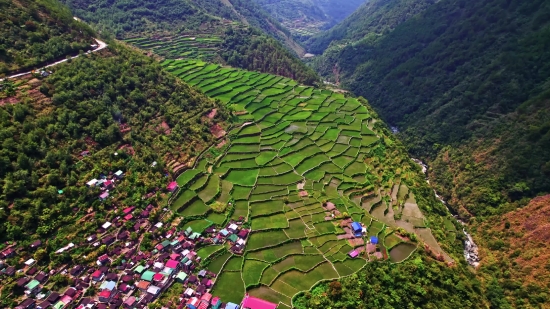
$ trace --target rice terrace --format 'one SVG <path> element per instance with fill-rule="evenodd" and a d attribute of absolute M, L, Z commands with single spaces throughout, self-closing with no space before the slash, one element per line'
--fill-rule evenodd
<path fill-rule="evenodd" d="M 452 259 L 440 247 L 416 201 L 413 187 L 423 179 L 396 147 L 394 139 L 363 100 L 345 96 L 341 93 L 300 85 L 289 78 L 225 67 L 197 60 L 165 60 L 162 64 L 168 71 L 190 84 L 199 87 L 205 94 L 224 103 L 232 110 L 235 124 L 220 143 L 203 153 L 193 169 L 187 170 L 177 177 L 178 190 L 171 206 L 194 231 L 201 231 L 215 223 L 221 225 L 240 218 L 251 229 L 244 251 L 221 250 L 221 246 L 210 246 L 198 251 L 209 271 L 219 273 L 212 292 L 229 301 L 239 301 L 245 293 L 279 304 L 280 308 L 292 307 L 292 298 L 299 293 L 308 290 L 320 282 L 354 274 L 366 265 L 383 259 L 396 264 L 409 258 L 422 243 L 442 260 L 451 263 Z M 448 232 L 450 238 L 456 231 L 451 223 Z"/>
<path fill-rule="evenodd" d="M 200 33 L 173 35 L 168 35 L 164 36 L 160 35 L 156 35 L 149 38 L 141 37 L 126 39 L 125 41 L 145 50 L 151 50 L 159 55 L 170 58 L 175 58 L 186 57 L 205 60 L 211 60 L 214 58 L 222 39 L 213 33 L 206 32 L 204 33 Z"/>

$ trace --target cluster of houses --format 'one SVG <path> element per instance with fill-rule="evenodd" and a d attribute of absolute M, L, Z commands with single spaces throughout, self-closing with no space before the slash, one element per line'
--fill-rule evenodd
<path fill-rule="evenodd" d="M 211 226 L 201 233 L 196 232 L 189 228 L 178 231 L 175 227 L 164 229 L 162 235 L 156 233 L 156 243 L 150 252 L 140 252 L 139 239 L 129 240 L 130 231 L 125 223 L 132 220 L 134 230 L 153 232 L 163 227 L 163 223 L 149 224 L 148 217 L 154 207 L 150 205 L 142 211 L 130 206 L 122 210 L 122 215 L 107 222 L 102 223 L 97 232 L 86 238 L 84 245 L 95 247 L 105 244 L 106 252 L 98 256 L 95 265 L 87 265 L 77 264 L 48 272 L 40 271 L 34 259 L 28 259 L 23 270 L 24 276 L 17 280 L 17 286 L 24 290 L 25 298 L 15 309 L 53 309 L 76 308 L 80 309 L 133 308 L 146 308 L 173 284 L 184 284 L 184 293 L 177 299 L 171 300 L 172 304 L 171 308 L 188 308 L 192 309 L 223 308 L 234 309 L 243 308 L 241 304 L 225 303 L 210 293 L 216 278 L 216 274 L 200 267 L 201 260 L 196 251 L 199 247 L 216 244 L 225 244 L 228 250 L 236 254 L 242 254 L 250 231 L 242 226 L 242 221 L 231 221 L 224 227 Z M 72 279 L 71 285 L 61 292 L 47 291 L 48 280 L 54 275 L 59 273 Z M 244 307 L 253 309 L 276 308 L 275 304 L 247 296 L 248 303 L 271 304 L 267 307 L 258 306 Z M 7 247 L 0 254 L 2 260 L 16 256 L 15 247 Z M 0 262 L 3 275 L 12 276 L 17 272 L 16 268 Z M 39 240 L 31 245 L 33 250 L 43 245 Z M 76 245 L 72 244 L 60 249 L 68 250 Z"/>
<path fill-rule="evenodd" d="M 107 221 L 99 222 L 97 230 L 86 237 L 82 243 L 70 243 L 56 250 L 57 255 L 77 247 L 103 248 L 94 264 L 69 264 L 48 271 L 40 268 L 34 259 L 27 259 L 22 270 L 6 264 L 6 260 L 12 258 L 23 258 L 42 246 L 41 240 L 36 241 L 19 257 L 15 245 L 4 248 L 0 253 L 0 278 L 4 277 L 3 281 L 17 276 L 15 283 L 20 291 L 24 291 L 21 302 L 15 309 L 63 309 L 67 308 L 90 309 L 122 308 L 126 309 L 146 308 L 174 284 L 183 284 L 183 292 L 178 299 L 170 300 L 169 308 L 212 309 L 269 309 L 276 308 L 276 305 L 247 295 L 241 304 L 227 303 L 210 293 L 216 279 L 216 274 L 201 268 L 201 259 L 196 252 L 200 247 L 211 245 L 225 245 L 227 249 L 234 254 L 243 254 L 250 230 L 243 226 L 243 218 L 232 220 L 223 227 L 212 225 L 199 233 L 189 228 L 182 230 L 170 226 L 166 227 L 163 222 L 152 223 L 150 215 L 156 208 L 150 204 L 143 210 L 132 206 L 124 208 L 119 215 L 113 216 Z M 85 186 L 100 190 L 99 199 L 103 201 L 109 197 L 109 193 L 124 176 L 124 172 L 119 170 L 88 181 Z M 71 279 L 64 291 L 52 291 L 52 276 L 59 274 Z M 146 252 L 140 251 L 145 230 L 153 236 L 153 248 Z M 177 182 L 170 182 L 166 189 L 170 192 L 175 192 L 178 188 Z"/>
<path fill-rule="evenodd" d="M 124 177 L 124 174 L 122 170 L 119 170 L 108 176 L 104 174 L 99 175 L 99 179 L 95 178 L 87 182 L 86 181 L 86 186 L 90 188 L 98 187 L 101 191 L 98 198 L 102 201 L 105 201 L 109 196 L 109 191 L 115 187 L 115 183 Z"/>

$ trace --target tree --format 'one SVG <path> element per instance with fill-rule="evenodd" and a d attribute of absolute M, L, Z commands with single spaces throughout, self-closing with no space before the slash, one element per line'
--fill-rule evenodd
<path fill-rule="evenodd" d="M 328 289 L 329 296 L 333 299 L 338 299 L 341 297 L 342 291 L 342 286 L 340 282 L 338 281 L 334 281 L 329 284 Z"/>

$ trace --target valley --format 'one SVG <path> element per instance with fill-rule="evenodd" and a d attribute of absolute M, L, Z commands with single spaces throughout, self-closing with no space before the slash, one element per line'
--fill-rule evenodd
<path fill-rule="evenodd" d="M 549 5 L 545 1 L 465 0 L 357 0 L 341 2 L 334 0 L 92 0 L 0 0 L 0 185 L 0 307 L 21 309 L 52 308 L 258 309 L 293 308 L 547 308 L 550 290 L 547 240 L 550 146 L 548 72 Z"/>
<path fill-rule="evenodd" d="M 378 259 L 389 259 L 396 264 L 405 260 L 417 249 L 416 238 L 430 246 L 436 256 L 452 264 L 454 260 L 444 252 L 426 225 L 428 221 L 417 205 L 413 194 L 419 177 L 403 154 L 389 155 L 395 146 L 391 136 L 383 126 L 377 125 L 373 113 L 359 101 L 334 92 L 301 86 L 294 81 L 276 76 L 243 71 L 187 60 L 177 61 L 167 60 L 161 65 L 192 85 L 196 85 L 208 95 L 226 104 L 238 115 L 235 128 L 228 133 L 230 139 L 211 156 L 208 152 L 202 159 L 200 171 L 188 170 L 177 179 L 184 201 L 179 203 L 177 198 L 173 205 L 175 211 L 183 215 L 206 216 L 209 210 L 204 204 L 232 202 L 231 219 L 240 221 L 245 217 L 251 228 L 246 246 L 235 246 L 230 249 L 237 256 L 229 261 L 240 265 L 227 271 L 242 271 L 244 285 L 248 293 L 291 307 L 295 293 L 308 290 L 319 281 L 333 279 L 349 275 Z M 362 237 L 353 236 L 352 222 L 359 222 L 366 231 Z M 224 279 L 232 275 L 223 268 L 219 281 L 236 284 L 235 280 Z M 212 293 L 223 293 L 227 286 L 215 285 Z M 398 165 L 390 162 L 400 162 L 398 171 L 387 168 Z M 449 219 L 436 218 L 441 226 Z M 452 224 L 449 233 L 457 233 Z M 292 271 L 294 262 L 299 269 Z"/>

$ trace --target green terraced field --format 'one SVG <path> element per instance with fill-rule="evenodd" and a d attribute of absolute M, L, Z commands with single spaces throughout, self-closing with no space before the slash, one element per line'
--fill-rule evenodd
<path fill-rule="evenodd" d="M 352 274 L 377 258 L 389 259 L 388 250 L 393 248 L 391 260 L 396 261 L 418 245 L 396 235 L 398 226 L 413 234 L 415 227 L 409 220 L 423 220 L 412 195 L 408 196 L 406 207 L 396 207 L 395 212 L 403 215 L 408 221 L 395 220 L 391 200 L 391 191 L 373 188 L 394 188 L 394 181 L 405 179 L 410 172 L 405 173 L 403 164 L 381 166 L 379 158 L 392 156 L 387 149 L 387 132 L 377 126 L 368 127 L 373 113 L 360 100 L 329 91 L 298 85 L 291 79 L 241 70 L 225 68 L 195 60 L 167 60 L 162 64 L 169 72 L 198 87 L 211 97 L 232 106 L 234 111 L 239 111 L 238 120 L 229 133 L 229 140 L 224 154 L 203 164 L 200 172 L 186 171 L 177 181 L 187 188 L 175 202 L 186 214 L 196 214 L 207 211 L 211 202 L 234 201 L 232 219 L 243 217 L 250 223 L 251 231 L 243 257 L 229 259 L 214 287 L 214 291 L 219 291 L 233 280 L 252 294 L 262 295 L 291 308 L 290 299 L 297 293 L 309 289 L 318 282 Z M 341 227 L 344 213 L 365 224 L 367 231 L 364 240 L 368 241 L 367 236 L 377 236 L 381 239 L 377 247 L 378 254 L 363 252 L 353 260 L 347 254 L 354 249 L 364 252 L 365 246 L 361 239 L 356 240 Z M 210 267 L 219 271 L 227 256 L 215 258 Z M 404 200 L 407 187 L 403 184 L 399 196 L 395 193 L 393 198 Z M 327 202 L 334 205 L 334 210 L 327 210 Z M 239 270 L 244 276 L 234 276 Z M 428 240 L 433 240 L 433 236 L 426 234 Z"/>
<path fill-rule="evenodd" d="M 219 36 L 208 33 L 197 33 L 195 34 L 189 34 L 147 38 L 142 37 L 124 40 L 127 42 L 145 50 L 150 50 L 159 55 L 168 58 L 184 58 L 208 60 L 212 60 L 216 53 L 222 40 Z"/>

